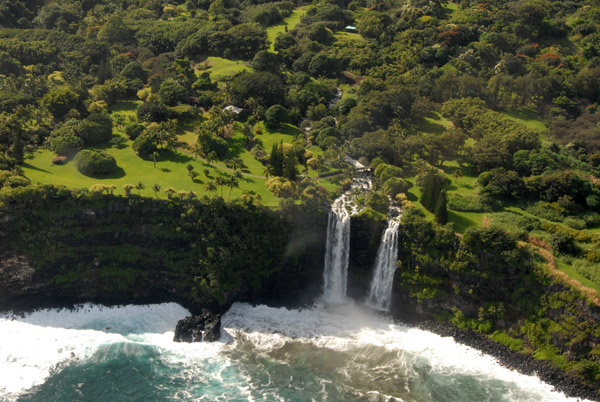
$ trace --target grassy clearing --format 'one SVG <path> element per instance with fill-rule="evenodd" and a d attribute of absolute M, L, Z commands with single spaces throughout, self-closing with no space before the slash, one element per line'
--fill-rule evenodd
<path fill-rule="evenodd" d="M 34 183 L 63 185 L 74 188 L 88 188 L 95 184 L 117 185 L 116 194 L 124 194 L 122 186 L 129 183 L 135 185 L 141 181 L 147 188 L 141 191 L 141 196 L 155 196 L 151 188 L 155 184 L 159 184 L 162 188 L 161 192 L 156 195 L 160 198 L 167 198 L 163 190 L 171 186 L 177 190 L 194 191 L 201 195 L 210 195 L 205 189 L 205 185 L 219 176 L 232 173 L 211 165 L 179 151 L 161 150 L 155 168 L 152 160 L 140 158 L 131 148 L 132 142 L 125 135 L 122 128 L 115 127 L 112 141 L 117 140 L 119 145 L 115 146 L 108 144 L 100 145 L 92 148 L 105 150 L 115 157 L 119 168 L 117 172 L 103 176 L 86 176 L 79 173 L 71 160 L 66 165 L 56 165 L 51 162 L 55 154 L 48 150 L 37 150 L 24 166 L 25 175 Z M 271 206 L 278 205 L 279 201 L 267 188 L 264 179 L 245 176 L 240 182 L 240 188 L 231 191 L 231 199 L 238 198 L 245 191 L 261 195 L 263 204 Z M 121 102 L 114 107 L 112 112 L 113 118 L 119 115 L 127 116 L 134 115 L 138 101 Z M 190 131 L 185 131 L 179 138 L 187 142 L 195 141 L 195 135 Z M 189 163 L 199 175 L 192 181 L 186 168 Z M 223 188 L 223 195 L 226 200 L 229 196 L 229 188 Z M 132 194 L 137 194 L 138 190 L 133 190 Z"/>
<path fill-rule="evenodd" d="M 577 272 L 573 266 L 566 263 L 559 258 L 556 258 L 556 265 L 558 270 L 564 273 L 572 279 L 576 280 L 584 286 L 592 289 L 596 291 L 600 296 L 600 286 L 594 282 L 588 279 Z"/>
<path fill-rule="evenodd" d="M 338 41 L 342 42 L 357 41 L 364 41 L 364 38 L 358 33 L 357 33 L 341 31 L 334 34 L 334 38 Z"/>
<path fill-rule="evenodd" d="M 275 38 L 278 33 L 284 33 L 286 25 L 289 30 L 293 29 L 300 21 L 303 16 L 310 6 L 306 5 L 295 9 L 290 16 L 285 19 L 282 24 L 277 25 L 267 28 L 267 34 L 268 40 L 270 44 L 270 50 L 274 51 L 273 46 Z"/>
<path fill-rule="evenodd" d="M 547 133 L 548 129 L 543 121 L 540 120 L 538 115 L 536 111 L 531 108 L 523 107 L 512 111 L 501 113 L 506 117 L 511 120 L 521 124 L 530 129 L 539 133 Z"/>
<path fill-rule="evenodd" d="M 245 70 L 252 71 L 254 70 L 245 62 L 241 60 L 231 60 L 219 57 L 215 57 L 211 56 L 206 58 L 207 59 L 197 65 L 196 74 L 199 75 L 204 72 L 209 72 L 212 80 L 217 81 L 225 77 L 234 75 Z"/>

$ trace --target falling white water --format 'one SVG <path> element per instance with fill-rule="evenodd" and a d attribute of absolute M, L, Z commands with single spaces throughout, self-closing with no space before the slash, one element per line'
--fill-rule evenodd
<path fill-rule="evenodd" d="M 377 254 L 373 276 L 367 301 L 367 304 L 371 307 L 379 310 L 388 311 L 390 307 L 391 303 L 393 279 L 396 268 L 398 253 L 398 230 L 401 216 L 388 220 L 388 225 L 383 234 L 382 239 Z"/>
<path fill-rule="evenodd" d="M 346 295 L 347 279 L 350 245 L 350 218 L 362 209 L 356 202 L 356 196 L 371 189 L 372 183 L 368 176 L 368 172 L 359 162 L 347 157 L 346 160 L 359 170 L 359 174 L 353 181 L 352 187 L 333 202 L 328 220 L 325 261 L 324 266 L 324 299 L 331 303 L 339 303 L 343 301 Z"/>

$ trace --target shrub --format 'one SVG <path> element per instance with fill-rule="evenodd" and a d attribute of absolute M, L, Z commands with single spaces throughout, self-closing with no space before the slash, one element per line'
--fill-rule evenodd
<path fill-rule="evenodd" d="M 77 155 L 74 161 L 79 172 L 85 175 L 106 174 L 114 172 L 117 168 L 116 160 L 112 155 L 105 151 L 91 150 L 82 150 Z"/>
<path fill-rule="evenodd" d="M 566 233 L 562 232 L 557 232 L 552 235 L 551 242 L 552 248 L 556 253 L 574 255 L 578 254 L 579 250 L 577 246 L 573 237 Z"/>
<path fill-rule="evenodd" d="M 158 149 L 156 145 L 149 136 L 142 134 L 136 138 L 132 145 L 133 149 L 139 156 L 146 157 L 150 155 Z"/>
<path fill-rule="evenodd" d="M 367 205 L 372 209 L 383 214 L 387 214 L 389 206 L 389 201 L 388 196 L 384 194 L 379 192 L 371 192 L 367 199 Z"/>
<path fill-rule="evenodd" d="M 86 144 L 89 145 L 101 144 L 110 140 L 112 136 L 112 127 L 106 127 L 94 122 L 83 120 L 77 130 L 80 136 L 84 139 Z"/>
<path fill-rule="evenodd" d="M 488 205 L 484 204 L 484 203 L 478 196 L 470 195 L 463 195 L 456 193 L 449 193 L 448 196 L 448 208 L 452 210 L 464 212 L 489 212 L 493 209 Z"/>
<path fill-rule="evenodd" d="M 58 165 L 62 165 L 66 163 L 67 158 L 64 156 L 55 156 L 57 157 L 53 158 L 52 163 Z"/>
<path fill-rule="evenodd" d="M 83 140 L 79 137 L 71 133 L 66 133 L 53 138 L 50 141 L 50 149 L 60 156 L 70 156 L 76 153 L 83 145 Z"/>
<path fill-rule="evenodd" d="M 126 126 L 125 130 L 126 134 L 130 140 L 134 140 L 141 134 L 145 127 L 141 124 L 137 123 L 131 123 Z"/>
<path fill-rule="evenodd" d="M 406 193 L 410 187 L 409 183 L 402 179 L 397 177 L 393 177 L 386 180 L 383 186 L 384 191 L 391 197 L 395 198 L 397 194 L 402 193 Z"/>

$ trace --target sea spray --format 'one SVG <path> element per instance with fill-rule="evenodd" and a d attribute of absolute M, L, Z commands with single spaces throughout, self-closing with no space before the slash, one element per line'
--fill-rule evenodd
<path fill-rule="evenodd" d="M 189 313 L 175 304 L 110 308 L 88 305 L 78 311 L 45 310 L 23 317 L 0 316 L 0 328 L 4 336 L 0 349 L 2 375 L 21 370 L 22 384 L 7 389 L 8 380 L 1 375 L 0 400 L 58 401 L 109 400 L 187 400 L 210 401 L 245 400 L 281 400 L 292 401 L 325 400 L 365 401 L 394 399 L 409 401 L 563 401 L 568 399 L 534 376 L 525 376 L 501 367 L 494 359 L 475 350 L 429 332 L 395 323 L 351 303 L 340 305 L 331 304 L 298 310 L 235 303 L 223 317 L 222 342 L 186 344 L 171 342 L 176 321 Z M 30 373 L 39 376 L 33 381 Z"/>

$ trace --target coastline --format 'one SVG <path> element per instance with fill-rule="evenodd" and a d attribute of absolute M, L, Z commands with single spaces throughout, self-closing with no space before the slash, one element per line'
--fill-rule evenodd
<path fill-rule="evenodd" d="M 494 341 L 482 334 L 469 330 L 464 330 L 446 322 L 437 322 L 429 320 L 409 320 L 405 321 L 399 320 L 403 323 L 444 336 L 452 337 L 458 343 L 474 348 L 482 353 L 494 357 L 500 365 L 525 375 L 534 375 L 564 394 L 569 397 L 585 399 L 596 402 L 600 401 L 600 390 L 596 390 L 574 377 L 569 375 L 557 368 L 551 366 L 549 362 L 536 359 L 532 356 L 511 349 L 506 346 Z"/>
<path fill-rule="evenodd" d="M 474 348 L 481 353 L 492 356 L 502 366 L 525 375 L 535 375 L 542 381 L 550 385 L 567 396 L 600 402 L 600 392 L 585 384 L 576 378 L 568 375 L 557 368 L 552 367 L 549 363 L 511 349 L 490 339 L 485 335 L 468 330 L 464 330 L 446 322 L 438 322 L 416 316 L 397 316 L 387 315 L 399 324 L 412 326 L 445 337 L 452 337 L 457 343 Z M 34 304 L 31 299 L 27 305 L 15 309 L 14 305 L 10 307 L 4 305 L 0 306 L 0 312 L 4 313 L 11 312 L 16 315 L 21 315 L 42 309 L 52 309 L 56 308 L 75 309 L 87 302 L 79 301 L 75 303 L 63 299 L 47 298 L 41 298 Z M 277 308 L 300 309 L 312 307 L 312 303 L 288 303 L 244 300 L 252 305 L 263 304 Z M 145 302 L 121 303 L 103 303 L 99 301 L 88 301 L 106 306 L 143 305 L 171 302 L 179 303 L 185 308 L 189 310 L 180 300 L 166 300 L 162 298 Z M 374 314 L 384 314 L 373 311 Z"/>

